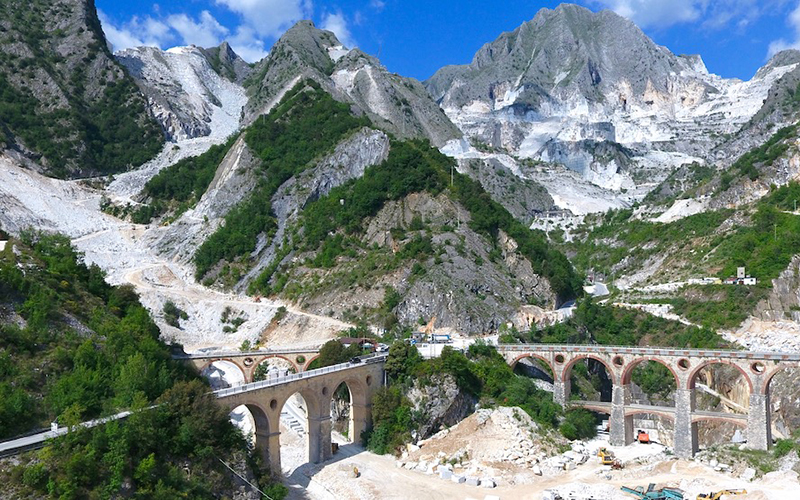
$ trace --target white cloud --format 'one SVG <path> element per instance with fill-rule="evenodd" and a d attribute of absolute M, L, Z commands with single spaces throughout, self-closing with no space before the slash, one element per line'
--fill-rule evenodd
<path fill-rule="evenodd" d="M 612 10 L 618 14 L 629 19 L 642 28 L 659 27 L 661 28 L 671 26 L 675 24 L 695 21 L 699 19 L 702 12 L 702 4 L 707 2 L 700 0 L 593 0 L 594 3 Z"/>
<path fill-rule="evenodd" d="M 167 19 L 167 24 L 180 34 L 184 44 L 192 44 L 203 47 L 210 47 L 219 45 L 224 38 L 230 32 L 227 28 L 223 26 L 207 11 L 202 11 L 198 22 L 185 14 L 170 15 Z"/>
<path fill-rule="evenodd" d="M 104 32 L 114 51 L 123 50 L 127 48 L 142 46 L 150 46 L 161 47 L 169 43 L 174 39 L 169 26 L 162 22 L 148 16 L 143 18 L 135 16 L 127 22 L 117 26 L 101 11 L 97 11 Z"/>
<path fill-rule="evenodd" d="M 343 45 L 349 48 L 355 47 L 357 45 L 348 26 L 347 20 L 341 12 L 335 14 L 327 13 L 323 19 L 320 28 L 324 30 L 332 31 Z"/>
<path fill-rule="evenodd" d="M 302 0 L 215 0 L 217 5 L 222 5 L 241 16 L 243 25 L 248 27 L 254 32 L 261 36 L 270 37 L 278 37 L 289 27 L 296 22 L 310 16 L 312 8 L 310 2 Z"/>
<path fill-rule="evenodd" d="M 247 26 L 240 26 L 234 36 L 229 39 L 229 43 L 234 51 L 247 62 L 256 62 L 265 57 L 268 53 L 265 47 L 265 43 L 254 30 Z"/>
<path fill-rule="evenodd" d="M 768 58 L 770 58 L 780 51 L 790 49 L 795 49 L 800 50 L 800 3 L 799 1 L 797 7 L 792 11 L 787 20 L 787 22 L 793 31 L 793 40 L 789 41 L 782 38 L 774 41 L 769 45 L 768 54 Z"/>
<path fill-rule="evenodd" d="M 641 28 L 666 28 L 678 24 L 699 22 L 707 29 L 721 29 L 731 26 L 742 29 L 756 20 L 765 13 L 781 8 L 789 0 L 584 0 L 585 4 L 605 7 L 631 20 Z"/>
<path fill-rule="evenodd" d="M 381 11 L 385 8 L 386 4 L 386 2 L 382 0 L 371 0 L 370 5 L 372 8 L 380 12 Z"/>

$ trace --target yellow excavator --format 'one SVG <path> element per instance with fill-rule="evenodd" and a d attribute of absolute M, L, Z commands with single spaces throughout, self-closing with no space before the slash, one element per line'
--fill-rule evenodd
<path fill-rule="evenodd" d="M 743 495 L 748 493 L 745 489 L 729 489 L 727 490 L 723 490 L 716 492 L 711 492 L 707 494 L 703 493 L 697 495 L 697 500 L 717 500 L 721 499 L 724 495 Z"/>

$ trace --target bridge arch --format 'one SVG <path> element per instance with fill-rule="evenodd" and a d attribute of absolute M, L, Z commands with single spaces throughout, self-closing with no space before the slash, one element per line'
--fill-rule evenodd
<path fill-rule="evenodd" d="M 284 360 L 292 366 L 296 372 L 302 371 L 301 370 L 297 363 L 293 360 L 288 357 L 289 356 L 278 354 L 271 355 L 265 356 L 256 363 L 258 365 L 262 364 L 264 361 L 268 361 L 270 359 L 274 359 L 276 358 Z"/>
<path fill-rule="evenodd" d="M 636 367 L 646 362 L 655 362 L 667 368 L 675 379 L 676 387 L 680 387 L 680 378 L 678 374 L 670 363 L 658 357 L 652 356 L 647 357 L 635 358 L 624 366 L 623 372 L 621 378 L 622 385 L 626 385 L 631 383 L 633 372 Z"/>
<path fill-rule="evenodd" d="M 562 382 L 568 382 L 574 365 L 579 361 L 585 359 L 592 359 L 602 364 L 605 368 L 607 374 L 613 386 L 617 384 L 617 378 L 611 364 L 608 360 L 596 355 L 587 353 L 579 353 L 573 355 L 566 363 L 562 371 L 561 378 Z"/>
<path fill-rule="evenodd" d="M 204 364 L 198 372 L 209 381 L 212 388 L 217 389 L 239 385 L 249 382 L 248 377 L 247 370 L 234 360 L 221 358 L 219 359 L 213 359 Z"/>
<path fill-rule="evenodd" d="M 249 434 L 250 442 L 264 467 L 276 472 L 280 470 L 280 454 L 278 436 L 279 432 L 277 415 L 270 415 L 269 409 L 264 407 L 259 403 L 251 400 L 240 403 L 235 402 L 228 405 L 231 422 L 244 433 Z M 245 419 L 249 416 L 252 420 L 252 427 Z M 243 408 L 247 411 L 236 411 Z"/>
<path fill-rule="evenodd" d="M 306 361 L 302 368 L 301 366 L 301 371 L 306 371 L 310 370 L 313 362 L 317 360 L 318 357 L 319 359 L 320 353 L 319 355 L 318 353 L 309 358 L 306 358 Z"/>
<path fill-rule="evenodd" d="M 688 385 L 688 389 L 692 390 L 695 389 L 696 380 L 698 375 L 703 368 L 716 364 L 733 366 L 737 370 L 738 370 L 743 378 L 747 383 L 749 388 L 750 394 L 753 394 L 753 383 L 751 378 L 743 368 L 739 364 L 732 360 L 724 359 L 708 359 L 701 362 L 690 371 L 687 381 Z"/>
<path fill-rule="evenodd" d="M 763 377 L 763 381 L 760 387 L 760 394 L 769 394 L 770 385 L 772 381 L 775 377 L 792 369 L 793 368 L 785 365 L 779 365 L 770 371 Z"/>
<path fill-rule="evenodd" d="M 279 362 L 285 365 L 282 369 L 287 369 L 293 373 L 297 373 L 298 369 L 296 364 L 286 357 L 282 355 L 269 355 L 256 358 L 249 368 L 250 372 L 250 381 L 254 382 L 266 379 L 269 374 L 267 370 L 263 370 L 260 368 L 266 364 L 269 367 L 274 367 L 274 364 L 270 363 L 270 360 L 279 360 Z M 278 369 L 279 375 L 281 370 Z"/>
<path fill-rule="evenodd" d="M 512 371 L 516 368 L 517 364 L 524 359 L 533 358 L 542 361 L 550 369 L 550 374 L 555 381 L 557 371 L 555 371 L 552 361 L 544 356 L 532 352 L 528 352 L 515 357 L 510 364 Z"/>

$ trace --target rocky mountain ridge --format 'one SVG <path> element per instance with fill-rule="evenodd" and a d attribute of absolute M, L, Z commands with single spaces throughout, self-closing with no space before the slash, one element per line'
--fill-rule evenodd
<path fill-rule="evenodd" d="M 377 59 L 357 49 L 346 49 L 332 32 L 318 29 L 309 21 L 301 21 L 287 31 L 275 44 L 267 57 L 256 65 L 253 73 L 246 83 L 250 100 L 245 110 L 245 123 L 266 112 L 277 103 L 286 91 L 305 78 L 313 79 L 337 99 L 354 105 L 378 126 L 401 138 L 425 137 L 438 146 L 462 135 L 432 100 L 425 89 L 417 80 L 389 73 Z"/>
<path fill-rule="evenodd" d="M 480 48 L 469 65 L 444 67 L 424 83 L 449 116 L 473 143 L 485 144 L 514 156 L 561 163 L 582 175 L 589 182 L 618 193 L 648 184 L 650 190 L 676 167 L 694 161 L 729 164 L 752 145 L 746 141 L 726 141 L 758 113 L 779 81 L 784 86 L 797 67 L 797 56 L 791 52 L 778 54 L 748 82 L 721 78 L 708 72 L 699 56 L 677 56 L 654 43 L 631 22 L 609 11 L 595 13 L 575 5 L 563 4 L 554 10 L 542 9 L 532 20 Z"/>

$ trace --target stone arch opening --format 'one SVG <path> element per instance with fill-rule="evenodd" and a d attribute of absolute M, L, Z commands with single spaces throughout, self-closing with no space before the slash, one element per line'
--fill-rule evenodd
<path fill-rule="evenodd" d="M 312 439 L 310 435 L 312 430 L 310 416 L 314 415 L 313 408 L 313 398 L 300 392 L 295 392 L 284 400 L 280 407 L 280 451 L 281 473 L 286 476 L 290 476 L 296 469 L 312 460 L 311 451 Z"/>
<path fill-rule="evenodd" d="M 543 357 L 535 354 L 527 354 L 520 357 L 513 362 L 512 367 L 515 374 L 544 381 L 551 384 L 554 382 L 555 378 L 553 369 L 549 361 Z"/>
<path fill-rule="evenodd" d="M 591 355 L 577 355 L 568 362 L 563 371 L 562 378 L 565 388 L 565 395 L 567 400 L 574 399 L 584 401 L 612 402 L 612 387 L 614 383 L 614 373 L 606 361 Z"/>
<path fill-rule="evenodd" d="M 244 436 L 249 448 L 256 451 L 255 455 L 260 463 L 258 465 L 263 470 L 270 469 L 274 464 L 271 463 L 270 444 L 270 436 L 271 432 L 269 419 L 265 410 L 256 404 L 243 404 L 232 409 L 229 414 L 231 423 L 239 429 Z"/>
<path fill-rule="evenodd" d="M 797 385 L 798 376 L 800 376 L 800 367 L 787 367 L 783 365 L 770 370 L 764 379 L 761 389 L 761 393 L 766 395 L 766 404 L 769 405 L 772 436 L 779 439 L 789 438 L 800 429 L 800 409 L 795 402 L 800 395 L 800 389 Z"/>
<path fill-rule="evenodd" d="M 734 444 L 741 444 L 747 441 L 747 425 L 745 419 L 735 419 L 733 413 L 730 418 L 720 417 L 696 416 L 691 420 L 697 429 L 697 445 L 699 449 L 707 449 L 715 445 Z"/>
<path fill-rule="evenodd" d="M 670 447 L 674 446 L 675 438 L 675 415 L 668 411 L 649 410 L 634 410 L 625 410 L 626 417 L 630 419 L 632 439 L 637 440 L 639 430 L 646 432 L 651 442 L 655 442 Z"/>
<path fill-rule="evenodd" d="M 695 411 L 703 411 L 719 413 L 727 413 L 744 414 L 748 412 L 750 397 L 752 390 L 752 382 L 743 369 L 735 363 L 728 363 L 722 360 L 710 360 L 698 365 L 689 376 L 689 388 L 695 390 Z"/>
<path fill-rule="evenodd" d="M 207 379 L 212 389 L 217 390 L 241 385 L 246 382 L 245 372 L 241 367 L 232 361 L 224 360 L 215 360 L 207 364 L 201 371 L 201 375 Z"/>
<path fill-rule="evenodd" d="M 622 376 L 622 385 L 628 387 L 630 391 L 630 401 L 634 404 L 642 404 L 656 406 L 675 407 L 675 394 L 680 380 L 675 372 L 669 364 L 658 358 L 641 358 L 633 361 L 626 366 Z"/>
<path fill-rule="evenodd" d="M 332 428 L 331 441 L 340 445 L 342 445 L 356 441 L 358 437 L 354 436 L 353 423 L 352 398 L 350 388 L 346 382 L 342 381 L 332 392 L 330 400 L 330 412 Z"/>
<path fill-rule="evenodd" d="M 262 359 L 253 370 L 253 382 L 257 381 L 266 380 L 272 378 L 276 378 L 297 372 L 295 365 L 289 360 L 282 356 L 273 356 Z"/>

